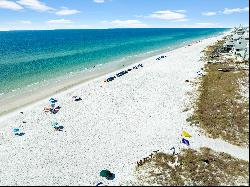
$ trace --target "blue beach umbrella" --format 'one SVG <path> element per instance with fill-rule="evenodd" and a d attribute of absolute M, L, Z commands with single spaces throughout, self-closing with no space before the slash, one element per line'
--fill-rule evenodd
<path fill-rule="evenodd" d="M 14 134 L 16 135 L 20 133 L 20 129 L 18 128 L 14 128 L 13 131 Z"/>
<path fill-rule="evenodd" d="M 50 98 L 49 102 L 52 103 L 56 103 L 58 101 L 56 99 L 52 98 Z"/>
<path fill-rule="evenodd" d="M 182 143 L 186 144 L 188 147 L 190 145 L 189 141 L 187 139 L 183 138 L 182 139 Z"/>

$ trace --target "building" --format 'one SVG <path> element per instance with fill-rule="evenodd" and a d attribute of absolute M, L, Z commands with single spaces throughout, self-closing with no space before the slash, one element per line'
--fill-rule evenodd
<path fill-rule="evenodd" d="M 249 60 L 249 28 L 243 28 L 241 25 L 239 28 L 235 28 L 232 32 L 227 38 L 226 36 L 225 42 L 223 45 L 222 52 L 227 53 L 232 53 L 237 58 L 241 60 Z"/>

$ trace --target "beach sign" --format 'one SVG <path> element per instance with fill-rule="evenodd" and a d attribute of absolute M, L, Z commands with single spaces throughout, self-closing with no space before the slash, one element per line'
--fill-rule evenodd
<path fill-rule="evenodd" d="M 189 138 L 192 137 L 188 132 L 184 131 L 182 131 L 182 136 Z"/>
<path fill-rule="evenodd" d="M 187 139 L 183 138 L 182 139 L 182 143 L 186 144 L 188 147 L 190 145 L 189 141 Z"/>

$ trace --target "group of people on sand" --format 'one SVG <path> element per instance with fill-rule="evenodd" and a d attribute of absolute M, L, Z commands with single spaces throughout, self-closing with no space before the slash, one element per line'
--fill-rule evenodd
<path fill-rule="evenodd" d="M 168 56 L 161 56 L 157 58 L 156 59 L 156 60 L 160 60 Z"/>
<path fill-rule="evenodd" d="M 141 64 L 139 64 L 135 66 L 131 69 L 132 68 L 130 68 L 126 70 L 122 71 L 118 73 L 114 76 L 112 76 L 106 79 L 104 82 L 110 82 L 114 80 L 115 78 L 120 77 L 126 74 L 134 69 L 137 69 L 144 66 Z"/>
<path fill-rule="evenodd" d="M 50 112 L 51 114 L 55 114 L 59 111 L 61 107 L 57 104 L 58 100 L 55 98 L 51 98 L 49 101 L 49 105 L 45 107 L 44 108 L 44 112 Z"/>
<path fill-rule="evenodd" d="M 49 112 L 49 110 L 51 114 L 56 114 L 59 110 L 61 107 L 57 104 L 58 100 L 55 98 L 51 98 L 49 101 L 50 104 L 46 107 L 44 108 L 44 112 Z M 52 127 L 56 130 L 58 131 L 62 131 L 64 127 L 54 120 L 52 123 Z M 81 97 L 77 96 L 72 96 L 72 100 L 75 101 L 80 101 L 82 100 Z"/>
<path fill-rule="evenodd" d="M 55 98 L 50 98 L 49 101 L 49 105 L 46 107 L 44 107 L 44 112 L 50 112 L 52 114 L 56 114 L 60 109 L 61 108 L 58 104 L 58 100 Z M 64 126 L 60 125 L 59 124 L 55 119 L 52 123 L 52 127 L 57 131 L 62 131 L 63 127 Z"/>

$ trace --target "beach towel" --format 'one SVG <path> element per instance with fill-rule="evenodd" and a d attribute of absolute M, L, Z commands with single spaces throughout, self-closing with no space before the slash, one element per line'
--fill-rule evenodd
<path fill-rule="evenodd" d="M 44 112 L 49 112 L 49 111 L 54 109 L 50 106 L 46 106 L 45 108 L 44 106 L 44 110 L 43 108 Z"/>

